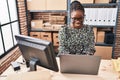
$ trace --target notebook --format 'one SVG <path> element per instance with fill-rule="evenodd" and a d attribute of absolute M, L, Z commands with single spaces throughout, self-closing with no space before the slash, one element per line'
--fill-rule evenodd
<path fill-rule="evenodd" d="M 84 55 L 60 55 L 60 71 L 63 73 L 69 73 L 84 74 L 97 75 L 98 73 L 100 64 L 101 58 L 100 56 L 96 56 Z"/>

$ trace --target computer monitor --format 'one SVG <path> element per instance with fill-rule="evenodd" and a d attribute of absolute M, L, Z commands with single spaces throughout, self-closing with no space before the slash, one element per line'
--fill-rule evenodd
<path fill-rule="evenodd" d="M 30 67 L 30 71 L 34 71 L 36 70 L 36 66 L 38 65 L 46 68 L 51 70 L 58 71 L 58 67 L 57 62 L 55 56 L 55 54 L 52 42 L 40 39 L 34 38 L 29 36 L 21 35 L 15 35 L 16 40 L 19 47 L 22 53 L 22 55 L 25 60 L 27 64 L 26 65 Z"/>

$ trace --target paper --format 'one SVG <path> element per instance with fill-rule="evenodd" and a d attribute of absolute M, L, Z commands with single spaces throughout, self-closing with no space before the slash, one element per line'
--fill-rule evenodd
<path fill-rule="evenodd" d="M 116 59 L 112 59 L 114 70 L 119 72 L 120 70 L 120 58 Z"/>

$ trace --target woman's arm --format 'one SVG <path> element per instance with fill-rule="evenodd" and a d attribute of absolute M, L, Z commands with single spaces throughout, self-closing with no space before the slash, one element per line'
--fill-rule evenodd
<path fill-rule="evenodd" d="M 67 36 L 66 31 L 66 27 L 64 27 L 60 29 L 59 32 L 58 37 L 59 45 L 59 49 L 58 47 L 59 52 L 58 55 L 65 54 L 69 54 L 69 49 L 67 49 L 68 45 L 67 47 L 67 37 L 66 39 Z"/>
<path fill-rule="evenodd" d="M 93 27 L 89 27 L 88 34 L 88 43 L 89 43 L 85 50 L 85 54 L 86 53 L 89 55 L 94 55 L 95 51 L 96 53 L 95 44 L 95 39 L 94 41 L 95 38 L 93 30 Z"/>

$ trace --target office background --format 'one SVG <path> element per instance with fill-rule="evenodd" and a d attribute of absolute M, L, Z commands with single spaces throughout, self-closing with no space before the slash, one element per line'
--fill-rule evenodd
<path fill-rule="evenodd" d="M 11 24 L 15 22 L 19 24 L 16 24 L 19 28 L 18 32 L 14 32 L 17 34 L 30 35 L 30 29 L 32 29 L 28 26 L 30 26 L 30 21 L 28 21 L 35 18 L 38 19 L 36 18 L 40 19 L 37 17 L 42 17 L 39 15 L 45 15 L 43 14 L 34 12 L 34 11 L 29 12 L 28 9 L 31 9 L 26 6 L 28 5 L 27 1 L 30 2 L 30 0 L 14 0 L 15 3 L 16 1 L 16 9 L 15 7 L 17 14 L 17 18 L 12 18 L 10 17 L 10 13 L 9 13 L 9 17 L 10 21 L 7 23 L 2 25 L 2 23 L 0 23 L 0 31 L 2 31 L 2 29 L 1 28 L 9 23 L 11 23 L 8 25 L 13 25 Z M 116 24 L 113 26 L 115 26 L 114 30 L 115 34 L 115 42 L 113 46 L 112 47 L 112 55 L 110 55 L 114 58 L 116 58 L 120 56 L 120 35 L 119 37 L 120 31 L 120 22 L 119 18 L 120 14 L 119 10 L 120 4 L 119 0 L 114 4 L 114 3 L 109 4 L 110 1 L 108 0 L 95 0 L 97 1 L 91 0 L 84 0 L 82 1 L 89 2 L 91 5 L 85 5 L 85 7 L 93 7 L 95 6 L 96 8 L 96 4 L 94 5 L 92 5 L 93 3 L 98 3 L 98 8 L 103 7 L 109 8 L 113 7 L 112 8 L 116 7 L 118 12 L 117 13 L 115 16 L 117 17 Z M 13 44 L 10 48 L 10 49 L 3 51 L 4 52 L 6 53 L 3 55 L 1 55 L 0 62 L 0 74 L 8 67 L 9 67 L 11 61 L 15 61 L 21 54 L 21 53 L 18 47 L 14 45 L 16 45 L 16 44 L 13 38 Z M 47 17 L 53 13 L 58 13 L 59 11 L 57 12 L 56 11 L 55 6 L 54 8 L 52 7 L 45 7 L 41 9 L 45 9 L 43 10 L 41 10 L 42 13 L 42 11 L 44 12 L 45 10 L 47 11 L 47 12 L 46 16 L 42 16 L 45 17 L 47 16 Z M 64 10 L 60 10 L 60 14 L 61 12 L 60 16 L 67 16 L 66 7 L 59 8 L 62 9 Z M 9 12 L 10 10 L 12 8 L 10 8 L 9 1 L 7 0 L 5 0 L 5 4 L 8 5 L 9 5 L 9 8 L 8 9 L 6 8 Z M 66 0 L 62 0 L 64 3 L 65 1 L 64 6 L 66 6 L 66 4 L 69 8 L 69 5 L 67 5 L 67 0 L 66 2 Z M 69 22 L 63 21 L 62 20 L 60 24 L 66 23 L 66 24 Z M 49 20 L 48 18 L 44 18 L 46 22 L 48 20 Z M 48 2 L 53 2 L 49 0 L 48 0 Z M 103 48 L 100 49 L 104 49 L 104 45 L 103 44 Z M 51 17 L 55 17 L 55 15 L 53 16 Z M 43 1 L 41 0 L 40 0 L 38 1 Z M 42 5 L 44 6 L 45 5 L 41 4 Z M 49 10 L 51 12 L 48 12 Z M 102 32 L 101 32 L 102 34 L 104 33 Z M 33 15 L 35 16 L 30 16 Z M 31 31 L 32 32 L 35 30 Z M 49 9 L 47 10 L 46 10 L 46 9 Z M 57 15 L 59 14 L 55 14 Z M 105 47 L 107 47 L 106 45 Z M 107 5 L 109 6 L 106 6 Z"/>

